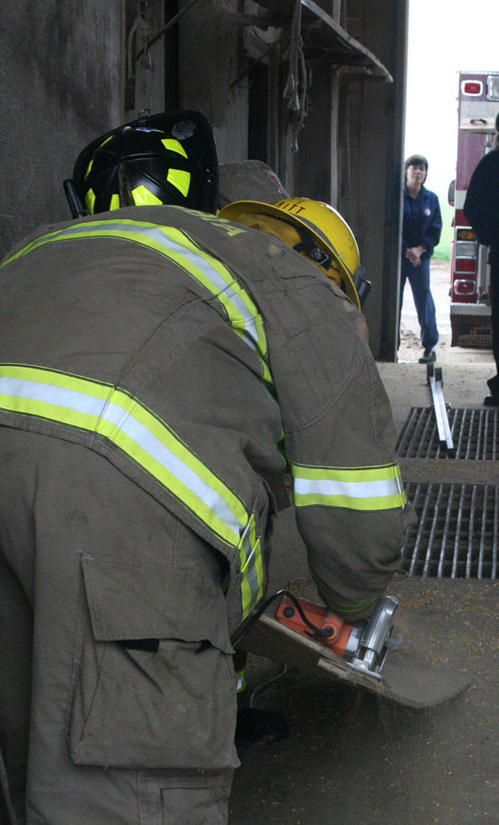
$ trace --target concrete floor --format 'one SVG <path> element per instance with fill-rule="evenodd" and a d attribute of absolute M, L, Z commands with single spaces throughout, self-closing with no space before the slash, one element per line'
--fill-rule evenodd
<path fill-rule="evenodd" d="M 464 694 L 449 702 L 425 711 L 408 710 L 360 690 L 293 670 L 255 695 L 254 706 L 282 710 L 290 722 L 290 735 L 283 743 L 244 754 L 234 785 L 230 825 L 431 825 L 474 825 L 499 822 L 499 795 L 497 790 L 499 718 L 497 696 L 498 587 L 496 582 L 428 579 L 428 610 L 433 641 L 448 666 L 468 670 L 473 684 Z M 491 352 L 451 351 L 444 340 L 439 348 L 439 363 L 443 366 L 445 399 L 454 406 L 481 407 L 486 390 L 485 379 L 494 374 Z M 398 429 L 404 424 L 411 406 L 427 406 L 431 400 L 424 365 L 419 365 L 412 349 L 402 364 L 379 364 L 379 370 L 389 396 Z M 305 550 L 296 530 L 291 508 L 279 515 L 275 536 L 269 593 L 307 573 Z M 439 481 L 476 481 L 499 484 L 498 462 L 453 462 L 450 458 L 403 463 L 404 480 L 419 480 L 418 474 Z M 251 656 L 247 673 L 252 691 L 281 669 L 269 660 Z M 425 580 L 420 580 L 424 599 Z"/>

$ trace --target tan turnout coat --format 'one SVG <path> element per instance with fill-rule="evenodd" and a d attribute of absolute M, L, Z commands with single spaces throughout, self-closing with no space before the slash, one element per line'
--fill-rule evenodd
<path fill-rule="evenodd" d="M 17 810 L 22 813 L 29 736 L 27 824 L 50 821 L 51 825 L 186 822 L 225 823 L 232 770 L 238 764 L 233 742 L 236 706 L 231 634 L 251 612 L 265 592 L 273 513 L 288 503 L 283 478 L 292 472 L 298 528 L 307 547 L 310 570 L 326 603 L 351 618 L 367 613 L 399 566 L 407 510 L 394 450 L 394 431 L 389 405 L 374 362 L 357 329 L 360 316 L 346 297 L 313 266 L 274 237 L 205 215 L 167 206 L 125 209 L 37 230 L 8 255 L 0 271 L 0 621 L 5 631 L 0 647 L 2 724 L 0 731 Z"/>

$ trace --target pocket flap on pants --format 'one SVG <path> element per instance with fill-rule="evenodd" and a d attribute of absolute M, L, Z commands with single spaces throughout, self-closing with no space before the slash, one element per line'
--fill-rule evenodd
<path fill-rule="evenodd" d="M 221 584 L 208 577 L 204 577 L 193 569 L 172 568 L 168 565 L 118 565 L 98 560 L 90 556 L 83 556 L 82 561 L 83 575 L 93 634 L 96 641 L 111 641 L 172 638 L 190 642 L 206 640 L 226 653 L 233 653 L 229 635 L 226 604 Z"/>

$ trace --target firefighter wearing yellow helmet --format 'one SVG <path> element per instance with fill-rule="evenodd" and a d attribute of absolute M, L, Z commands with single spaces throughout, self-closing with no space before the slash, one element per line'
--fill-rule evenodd
<path fill-rule="evenodd" d="M 279 237 L 322 269 L 328 277 L 338 284 L 359 309 L 369 289 L 368 282 L 361 277 L 359 264 L 360 260 L 358 245 L 352 231 L 339 212 L 330 205 L 313 199 L 293 197 L 280 200 L 273 204 L 249 200 L 236 201 L 224 207 L 219 213 L 220 217 L 262 230 Z M 285 225 L 294 229 L 294 234 L 286 230 Z"/>

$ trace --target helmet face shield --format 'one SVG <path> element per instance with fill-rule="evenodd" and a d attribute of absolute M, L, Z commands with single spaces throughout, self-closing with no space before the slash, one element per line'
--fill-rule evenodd
<path fill-rule="evenodd" d="M 73 185 L 77 195 L 90 214 L 133 205 L 171 204 L 213 213 L 216 211 L 217 193 L 217 156 L 211 128 L 205 118 L 198 112 L 181 112 L 173 115 L 162 114 L 141 118 L 109 132 L 87 146 L 76 161 L 73 176 Z"/>

